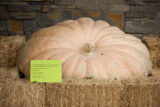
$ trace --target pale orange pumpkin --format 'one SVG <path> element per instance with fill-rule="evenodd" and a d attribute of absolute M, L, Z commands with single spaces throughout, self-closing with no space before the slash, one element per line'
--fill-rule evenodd
<path fill-rule="evenodd" d="M 62 67 L 63 73 L 63 77 L 82 78 L 86 77 L 90 77 L 98 79 L 113 79 L 128 78 L 134 76 L 147 76 L 151 72 L 152 66 L 150 60 L 149 52 L 145 45 L 137 38 L 131 35 L 125 33 L 118 28 L 110 25 L 106 22 L 101 20 L 95 21 L 90 18 L 83 17 L 76 20 L 67 20 L 50 27 L 42 29 L 34 33 L 33 34 L 30 39 L 20 50 L 17 57 L 17 65 L 18 69 L 24 73 L 28 78 L 30 74 L 30 61 L 35 59 L 48 60 L 61 60 L 63 64 Z"/>

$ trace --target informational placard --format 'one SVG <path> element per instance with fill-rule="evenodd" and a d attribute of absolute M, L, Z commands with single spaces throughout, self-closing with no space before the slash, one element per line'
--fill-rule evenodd
<path fill-rule="evenodd" d="M 59 60 L 31 60 L 30 77 L 30 82 L 61 82 L 62 80 L 62 62 Z"/>

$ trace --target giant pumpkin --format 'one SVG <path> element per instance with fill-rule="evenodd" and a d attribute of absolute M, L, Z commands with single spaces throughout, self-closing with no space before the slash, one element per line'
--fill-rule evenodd
<path fill-rule="evenodd" d="M 31 38 L 26 43 L 19 51 L 17 57 L 17 65 L 18 69 L 22 72 L 29 78 L 30 72 L 30 61 L 33 60 L 61 60 L 63 65 L 62 66 L 62 72 L 63 78 L 78 78 L 91 77 L 97 79 L 116 79 L 127 78 L 135 76 L 147 76 L 151 71 L 151 64 L 150 59 L 149 52 L 145 45 L 137 38 L 131 35 L 125 33 L 118 28 L 114 26 L 110 26 L 107 22 L 100 20 L 95 21 L 90 18 L 84 17 L 75 20 L 67 20 L 50 27 L 42 29 L 32 34 Z"/>

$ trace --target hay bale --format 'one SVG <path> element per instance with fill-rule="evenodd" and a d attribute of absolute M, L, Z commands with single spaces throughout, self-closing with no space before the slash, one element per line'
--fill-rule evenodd
<path fill-rule="evenodd" d="M 0 86 L 1 87 L 0 92 L 0 105 L 3 107 L 44 107 L 45 99 L 44 101 L 45 95 L 45 89 L 43 85 L 36 84 L 32 84 L 27 81 L 23 80 L 14 80 L 16 81 L 11 81 L 9 84 L 9 82 L 4 84 Z"/>
<path fill-rule="evenodd" d="M 152 76 L 147 78 L 137 78 L 126 80 L 123 81 L 124 87 L 124 91 L 122 97 L 123 100 L 121 101 L 122 103 L 121 102 L 122 107 L 159 107 L 160 103 L 160 72 L 156 72 L 159 71 L 160 71 L 160 69 L 158 70 L 153 70 Z"/>
<path fill-rule="evenodd" d="M 0 68 L 0 106 L 3 107 L 44 107 L 45 101 L 45 88 L 44 84 L 32 83 L 31 83 L 27 80 L 19 79 L 18 74 L 17 75 L 16 72 L 18 73 L 18 71 L 16 69 L 16 68 L 10 70 L 9 68 Z"/>
<path fill-rule="evenodd" d="M 24 36 L 20 36 L 16 35 L 18 36 L 0 36 L 0 67 L 11 67 L 15 66 L 15 63 L 17 51 L 20 47 L 25 41 L 25 40 Z"/>
<path fill-rule="evenodd" d="M 148 48 L 150 52 L 151 58 L 151 62 L 152 60 L 153 66 L 154 68 L 159 67 L 160 67 L 160 36 L 150 37 L 146 36 L 142 38 L 142 40 L 146 45 Z"/>
<path fill-rule="evenodd" d="M 51 83 L 46 85 L 46 103 L 48 106 L 49 107 L 85 107 L 105 107 L 103 106 L 110 107 L 118 107 L 119 103 L 120 105 L 121 98 L 121 94 L 123 90 L 123 85 L 117 82 L 113 83 L 107 83 L 99 81 L 89 80 L 85 80 L 81 79 L 83 80 L 64 80 L 63 83 L 59 84 L 55 84 Z"/>
<path fill-rule="evenodd" d="M 2 90 L 2 85 L 6 82 L 11 82 L 13 80 L 19 79 L 19 77 L 17 69 L 15 68 L 10 69 L 10 68 L 9 68 L 4 67 L 0 68 L 0 93 Z"/>
<path fill-rule="evenodd" d="M 18 80 L 19 79 L 19 75 L 18 71 L 16 67 L 15 68 L 11 68 L 1 67 L 0 70 L 0 84 L 7 82 L 11 82 L 13 80 Z"/>
<path fill-rule="evenodd" d="M 143 107 L 141 106 L 148 107 L 158 107 L 160 104 L 160 69 L 154 69 L 152 73 L 152 76 L 148 77 L 141 77 L 122 80 L 118 80 L 110 81 L 90 79 L 91 78 L 85 79 L 63 79 L 63 83 L 49 83 L 45 84 L 31 83 L 27 80 L 18 78 L 18 72 L 16 68 L 9 69 L 11 68 L 0 68 L 0 105 L 3 107 L 14 107 L 12 106 L 19 107 L 65 107 L 102 107 Z"/>
<path fill-rule="evenodd" d="M 49 107 L 64 107 L 62 106 L 69 107 L 120 107 L 143 107 L 141 106 L 148 107 L 158 107 L 160 104 L 160 72 L 153 71 L 153 76 L 146 78 L 135 78 L 118 81 L 119 80 L 111 81 L 106 81 L 90 79 L 82 79 L 78 80 L 74 79 L 69 80 L 65 79 L 62 83 L 58 84 L 59 83 L 50 83 L 46 84 L 46 105 Z"/>

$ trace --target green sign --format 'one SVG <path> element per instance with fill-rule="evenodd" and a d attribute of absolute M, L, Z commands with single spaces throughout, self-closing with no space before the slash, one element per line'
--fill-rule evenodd
<path fill-rule="evenodd" d="M 33 60 L 31 61 L 30 76 L 30 82 L 61 82 L 62 80 L 62 64 L 60 60 Z"/>

